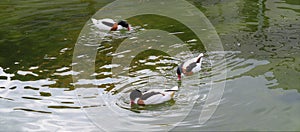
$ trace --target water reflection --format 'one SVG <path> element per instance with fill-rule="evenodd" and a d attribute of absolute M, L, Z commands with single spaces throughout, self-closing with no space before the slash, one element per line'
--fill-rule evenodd
<path fill-rule="evenodd" d="M 262 86 L 269 87 L 279 85 L 272 71 L 256 77 L 242 75 L 252 70 L 269 64 L 267 60 L 262 61 L 251 59 L 245 59 L 239 57 L 240 52 L 225 52 L 227 63 L 218 63 L 212 66 L 210 62 L 219 59 L 217 51 L 216 53 L 206 53 L 210 55 L 205 59 L 202 72 L 192 77 L 188 77 L 184 79 L 181 85 L 181 89 L 176 95 L 174 100 L 162 105 L 150 107 L 130 108 L 128 95 L 131 88 L 137 88 L 146 90 L 155 87 L 170 87 L 177 84 L 176 79 L 173 75 L 175 66 L 167 67 L 165 65 L 180 62 L 174 61 L 170 61 L 171 58 L 167 56 L 148 56 L 141 60 L 135 61 L 147 66 L 147 62 L 149 62 L 162 65 L 151 71 L 146 67 L 142 69 L 132 70 L 130 73 L 129 82 L 119 79 L 108 78 L 93 80 L 83 80 L 76 83 L 83 84 L 93 84 L 97 86 L 107 83 L 112 83 L 117 84 L 115 88 L 119 92 L 111 92 L 115 89 L 107 90 L 96 88 L 90 88 L 90 92 L 79 89 L 75 91 L 81 101 L 78 104 L 74 91 L 66 91 L 69 89 L 49 89 L 48 85 L 51 85 L 57 82 L 45 79 L 34 81 L 22 81 L 10 79 L 15 74 L 8 74 L 1 69 L 1 88 L 1 98 L 7 101 L 1 101 L 6 108 L 0 111 L 13 111 L 27 113 L 28 118 L 32 116 L 32 113 L 39 113 L 39 120 L 33 124 L 26 124 L 26 130 L 47 130 L 42 126 L 53 126 L 58 129 L 67 130 L 76 129 L 67 127 L 63 129 L 58 127 L 58 123 L 66 119 L 58 118 L 58 115 L 73 116 L 74 112 L 78 115 L 76 121 L 69 121 L 64 125 L 77 123 L 90 129 L 119 130 L 135 130 L 135 126 L 140 126 L 146 130 L 164 130 L 177 125 L 173 130 L 184 130 L 182 129 L 197 130 L 226 129 L 230 130 L 238 127 L 228 128 L 226 124 L 233 115 L 228 113 L 234 113 L 239 114 L 239 118 L 229 121 L 232 123 L 243 121 L 254 120 L 251 116 L 255 115 L 255 117 L 264 115 L 264 118 L 269 120 L 272 115 L 282 110 L 287 114 L 298 109 L 298 105 L 294 106 L 288 105 L 299 98 L 297 92 L 290 92 L 283 96 L 275 92 L 271 92 L 266 89 L 261 89 Z M 228 72 L 228 76 L 227 80 L 217 80 L 220 81 L 226 81 L 225 95 L 221 102 L 221 107 L 213 117 L 209 123 L 203 126 L 198 125 L 197 120 L 198 112 L 192 110 L 190 115 L 179 124 L 174 123 L 174 119 L 182 116 L 189 111 L 193 103 L 200 104 L 207 99 L 206 95 L 208 88 L 211 84 L 209 77 L 218 75 L 218 71 L 222 71 L 223 65 L 227 65 Z M 271 104 L 277 101 L 285 102 L 274 108 L 274 105 L 266 106 L 264 102 L 260 105 L 256 104 L 263 98 L 267 97 Z M 126 128 L 112 127 L 110 122 L 121 125 L 125 123 L 128 124 Z M 112 64 L 110 65 L 104 65 L 99 68 L 103 69 L 117 67 L 119 65 Z M 80 109 L 84 109 L 90 115 L 99 115 L 95 116 L 86 118 Z M 68 71 L 71 68 L 63 67 L 56 70 L 58 72 Z M 217 72 L 211 73 L 211 67 L 217 67 Z M 97 128 L 87 124 L 91 119 Z M 263 129 L 263 125 L 257 125 L 251 128 L 259 128 Z M 245 110 L 247 106 L 253 106 L 253 109 Z M 199 85 L 201 88 L 199 92 L 195 91 Z M 253 114 L 241 116 L 241 114 L 251 113 Z M 38 125 L 35 124 L 40 121 L 45 122 Z M 291 126 L 295 125 L 293 122 L 286 126 Z M 284 119 L 275 123 L 282 123 Z M 103 124 L 103 120 L 106 120 L 107 124 Z M 52 119 L 47 118 L 50 114 Z M 9 105 L 4 102 L 11 102 Z M 163 57 L 166 61 L 161 61 Z M 55 75 L 59 77 L 65 75 Z M 242 102 L 238 101 L 242 97 Z M 239 109 L 244 109 L 244 113 Z M 254 93 L 260 93 L 256 96 Z M 243 88 L 247 85 L 247 89 Z M 117 123 L 115 119 L 119 119 Z M 249 119 L 244 119 L 245 116 Z"/>
<path fill-rule="evenodd" d="M 64 125 L 71 126 L 75 124 L 81 124 L 81 128 L 82 127 L 89 129 L 91 128 L 96 129 L 94 126 L 89 125 L 89 122 L 81 112 L 80 110 L 81 106 L 76 103 L 74 96 L 74 92 L 70 92 L 65 89 L 49 89 L 49 85 L 57 83 L 48 79 L 42 79 L 34 81 L 23 81 L 12 79 L 10 78 L 14 76 L 14 74 L 9 74 L 3 71 L 3 70 L 0 66 L 0 77 L 1 75 L 0 84 L 0 103 L 2 107 L 0 110 L 1 113 L 7 113 L 2 115 L 2 123 L 7 124 L 14 124 L 12 128 L 11 125 L 0 125 L 2 126 L 1 130 L 11 131 L 20 130 L 24 130 L 33 131 L 31 130 L 43 131 L 56 129 L 57 130 L 67 130 L 64 128 L 60 128 L 62 120 Z M 64 117 L 73 117 L 71 118 L 77 121 L 66 121 Z M 78 129 L 78 127 L 66 128 L 72 130 Z M 74 117 L 73 113 L 77 113 L 78 117 Z"/>
<path fill-rule="evenodd" d="M 218 63 L 212 66 L 212 61 L 217 61 L 219 54 L 224 54 L 216 52 L 217 53 L 208 53 L 210 58 L 205 58 L 203 71 L 201 73 L 191 77 L 186 77 L 181 84 L 181 89 L 175 96 L 174 100 L 158 106 L 140 107 L 130 107 L 129 94 L 131 89 L 148 90 L 154 88 L 158 88 L 170 87 L 175 84 L 176 86 L 176 75 L 174 79 L 174 67 L 165 70 L 163 74 L 155 70 L 151 70 L 147 67 L 141 68 L 137 70 L 133 70 L 129 73 L 130 77 L 122 77 L 114 84 L 116 84 L 114 88 L 106 91 L 95 88 L 83 89 L 79 89 L 77 92 L 79 96 L 81 104 L 85 106 L 100 106 L 98 107 L 86 107 L 87 116 L 99 127 L 104 130 L 126 130 L 124 129 L 137 130 L 142 128 L 145 130 L 167 130 L 172 128 L 176 125 L 183 127 L 197 124 L 198 120 L 194 121 L 199 115 L 199 111 L 190 113 L 190 112 L 195 104 L 202 104 L 206 101 L 208 89 L 210 88 L 211 83 L 209 78 L 212 76 L 218 76 L 218 72 L 222 72 L 224 65 L 228 65 L 228 69 L 230 70 L 228 80 L 218 80 L 214 83 L 236 79 L 241 77 L 242 74 L 251 70 L 260 65 L 265 65 L 269 63 L 267 61 L 247 60 L 237 57 L 238 52 L 226 52 L 226 57 L 229 61 L 226 63 Z M 142 64 L 147 64 L 147 62 L 156 63 L 161 63 L 161 57 L 155 56 L 149 56 L 137 62 L 142 62 Z M 128 124 L 126 128 L 113 127 L 109 125 L 112 121 L 116 124 Z M 184 121 L 180 124 L 182 116 L 187 116 L 188 119 L 193 117 L 193 119 Z M 212 67 L 217 67 L 218 71 L 211 72 Z M 165 61 L 165 64 L 167 64 L 174 61 Z M 200 92 L 196 92 L 200 84 Z M 112 113 L 108 115 L 104 115 L 100 113 Z M 90 116 L 92 115 L 102 115 L 98 117 Z M 104 118 L 108 122 L 101 122 Z M 226 100 L 222 100 L 221 104 L 225 103 Z M 109 91 L 119 91 L 112 93 Z M 137 113 L 135 114 L 129 112 L 131 112 Z M 119 65 L 111 64 L 117 66 Z M 87 81 L 86 83 L 91 83 Z"/>

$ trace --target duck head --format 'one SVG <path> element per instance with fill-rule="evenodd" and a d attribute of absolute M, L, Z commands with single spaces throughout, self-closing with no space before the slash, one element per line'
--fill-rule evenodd
<path fill-rule="evenodd" d="M 142 92 L 140 90 L 136 89 L 134 90 L 130 93 L 130 96 L 131 104 L 137 104 L 138 99 L 142 96 Z"/>
<path fill-rule="evenodd" d="M 128 31 L 130 31 L 130 27 L 128 23 L 125 21 L 122 20 L 118 22 L 118 25 L 123 26 L 121 27 L 127 28 Z"/>
<path fill-rule="evenodd" d="M 177 69 L 177 73 L 178 81 L 181 81 L 181 74 L 182 74 L 180 66 L 178 66 Z"/>

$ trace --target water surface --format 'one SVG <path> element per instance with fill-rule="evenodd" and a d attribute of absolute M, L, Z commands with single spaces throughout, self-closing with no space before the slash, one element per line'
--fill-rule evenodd
<path fill-rule="evenodd" d="M 83 130 L 87 131 L 104 130 L 138 130 L 142 128 L 149 131 L 176 130 L 188 131 L 229 130 L 300 130 L 299 124 L 300 78 L 300 45 L 299 28 L 300 4 L 297 0 L 275 1 L 258 0 L 254 1 L 237 0 L 219 1 L 189 1 L 205 14 L 215 27 L 222 41 L 225 51 L 213 52 L 207 52 L 203 45 L 192 32 L 180 23 L 169 18 L 151 15 L 133 17 L 128 20 L 132 25 L 144 30 L 155 29 L 160 29 L 174 34 L 184 42 L 191 52 L 177 53 L 181 56 L 174 57 L 157 50 L 148 50 L 135 56 L 129 67 L 129 76 L 113 76 L 111 69 L 119 67 L 119 65 L 113 64 L 112 60 L 114 56 L 124 57 L 128 56 L 129 52 L 115 53 L 120 43 L 131 36 L 127 34 L 119 36 L 118 33 L 106 38 L 106 41 L 96 44 L 97 53 L 94 72 L 92 76 L 97 79 L 89 79 L 73 82 L 72 76 L 80 75 L 80 71 L 75 71 L 71 68 L 76 64 L 72 63 L 73 51 L 81 30 L 86 23 L 99 9 L 112 1 L 98 0 L 79 0 L 60 1 L 56 0 L 49 2 L 40 0 L 26 1 L 16 0 L 0 2 L 0 27 L 0 116 L 0 131 L 50 131 L 63 130 L 74 131 Z M 130 108 L 128 96 L 131 89 L 137 88 L 143 90 L 154 88 L 170 88 L 175 85 L 181 85 L 180 90 L 175 96 L 174 100 L 158 106 L 142 108 Z M 207 100 L 207 96 L 210 86 L 222 82 L 227 82 L 220 104 L 211 119 L 205 124 L 198 124 L 199 112 L 203 107 L 203 103 Z M 206 52 L 203 67 L 201 73 L 183 79 L 182 83 L 178 84 L 174 70 L 179 63 L 188 58 L 196 56 L 201 52 Z M 225 66 L 227 70 L 226 80 L 219 80 L 211 83 L 211 77 L 215 77 L 223 71 Z M 224 55 L 227 61 L 216 63 L 220 55 Z M 81 86 L 75 90 L 74 85 Z M 112 127 L 111 122 L 116 123 Z M 182 116 L 187 118 L 181 120 Z M 174 43 L 174 47 L 179 46 Z M 212 71 L 213 67 L 217 71 Z"/>

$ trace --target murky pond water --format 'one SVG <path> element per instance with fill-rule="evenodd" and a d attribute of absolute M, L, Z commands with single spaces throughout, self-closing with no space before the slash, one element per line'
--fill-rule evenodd
<path fill-rule="evenodd" d="M 240 130 L 300 130 L 300 103 L 300 29 L 300 4 L 298 0 L 272 1 L 258 0 L 254 1 L 238 0 L 213 1 L 207 0 L 200 1 L 192 0 L 187 1 L 198 8 L 210 21 L 215 28 L 221 40 L 225 51 L 208 51 L 205 42 L 199 40 L 194 32 L 181 23 L 168 17 L 148 14 L 129 18 L 128 22 L 137 30 L 131 33 L 123 32 L 109 33 L 104 39 L 99 37 L 99 33 L 89 20 L 100 9 L 113 1 L 107 0 L 74 0 L 62 1 L 54 0 L 50 2 L 39 0 L 24 1 L 20 0 L 0 2 L 0 105 L 0 131 L 55 131 L 59 130 L 76 131 L 126 131 L 131 130 L 162 131 L 170 130 L 179 131 Z M 130 108 L 128 93 L 133 89 L 148 90 L 154 88 L 170 88 L 177 85 L 181 86 L 172 101 L 156 106 Z M 176 66 L 185 60 L 196 56 L 202 52 L 206 52 L 201 72 L 192 76 L 183 78 L 182 82 L 178 82 L 175 73 Z M 82 48 L 89 47 L 95 54 L 95 61 L 89 58 L 88 54 L 74 54 L 82 52 L 74 47 L 81 41 L 94 43 L 85 43 Z M 201 112 L 218 105 L 211 118 L 203 124 L 199 123 Z M 153 39 L 143 38 L 139 35 L 145 31 L 151 31 L 156 28 L 156 35 Z M 209 97 L 221 97 L 220 102 L 209 102 Z M 90 36 L 82 36 L 84 27 L 90 29 Z M 165 33 L 171 35 L 170 40 L 166 42 L 161 41 L 169 38 L 159 38 Z M 220 89 L 221 93 L 210 94 L 212 89 Z M 93 67 L 87 68 L 77 67 L 83 64 Z M 74 58 L 80 60 L 82 64 L 74 62 Z M 160 50 L 154 49 L 158 42 Z M 227 74 L 225 79 L 219 76 Z M 225 88 L 221 89 L 221 84 L 225 84 Z M 131 5 L 123 4 L 127 8 Z M 157 32 L 158 29 L 166 32 Z"/>

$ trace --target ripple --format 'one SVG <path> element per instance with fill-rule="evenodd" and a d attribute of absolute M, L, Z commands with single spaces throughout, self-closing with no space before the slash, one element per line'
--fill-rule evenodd
<path fill-rule="evenodd" d="M 61 109 L 79 109 L 82 107 L 72 106 L 62 106 L 64 105 L 56 106 L 50 106 L 52 105 L 48 106 L 48 108 Z"/>
<path fill-rule="evenodd" d="M 28 86 L 25 86 L 24 89 L 39 90 L 39 88 L 32 87 Z"/>
<path fill-rule="evenodd" d="M 29 112 L 36 112 L 41 113 L 50 114 L 53 112 L 43 111 L 35 110 L 24 108 L 15 108 L 12 110 L 21 110 Z"/>
<path fill-rule="evenodd" d="M 153 62 L 157 69 L 164 69 L 158 71 L 147 69 L 134 70 L 129 73 L 129 77 L 117 76 L 114 78 L 119 78 L 119 81 L 115 82 L 115 86 L 111 91 L 119 91 L 111 93 L 91 88 L 78 91 L 80 100 L 83 106 L 104 106 L 102 107 L 85 107 L 85 111 L 88 113 L 89 118 L 93 120 L 95 124 L 100 125 L 99 127 L 103 127 L 107 125 L 106 123 L 100 123 L 100 120 L 110 118 L 107 122 L 108 123 L 114 119 L 122 119 L 117 122 L 112 121 L 117 124 L 134 124 L 139 126 L 143 126 L 144 129 L 155 130 L 153 129 L 162 130 L 172 127 L 181 121 L 180 119 L 186 116 L 193 107 L 194 104 L 206 102 L 208 89 L 212 84 L 208 78 L 199 78 L 199 73 L 192 77 L 187 77 L 180 86 L 182 90 L 175 94 L 175 99 L 160 105 L 150 106 L 140 106 L 132 107 L 129 102 L 129 92 L 133 89 L 147 90 L 155 88 L 166 88 L 178 85 L 174 76 L 174 66 L 164 67 L 166 66 L 158 66 L 157 63 L 163 63 L 169 65 L 174 65 L 176 61 L 175 61 L 168 57 L 150 56 L 145 61 L 145 63 L 149 62 Z M 100 117 L 90 117 L 89 115 L 91 115 L 103 113 L 110 112 L 112 117 L 108 117 L 104 115 Z M 134 126 L 129 125 L 129 129 L 135 130 Z M 207 66 L 211 66 L 211 62 L 207 61 Z M 203 82 L 199 90 L 199 81 Z M 210 106 L 214 106 L 216 102 L 211 102 Z M 161 58 L 169 58 L 162 61 Z M 99 93 L 96 96 L 92 93 Z M 121 129 L 112 128 L 112 129 L 121 130 Z M 211 58 L 219 58 L 215 56 Z M 209 71 L 205 74 L 210 74 Z M 223 67 L 220 64 L 219 67 Z"/>
<path fill-rule="evenodd" d="M 36 100 L 42 100 L 42 99 L 34 97 L 25 97 L 27 96 L 21 98 L 25 99 Z"/>

